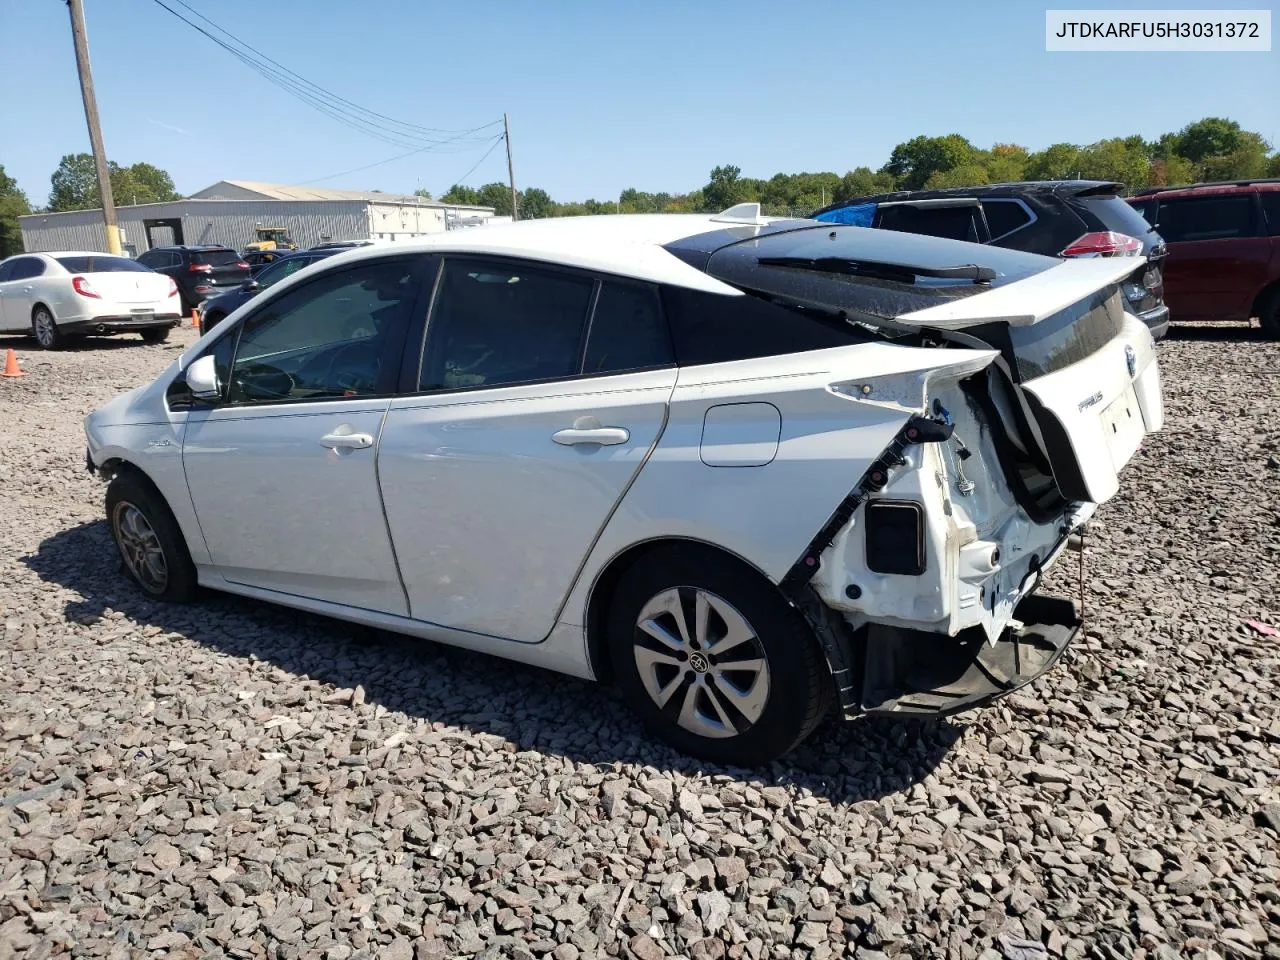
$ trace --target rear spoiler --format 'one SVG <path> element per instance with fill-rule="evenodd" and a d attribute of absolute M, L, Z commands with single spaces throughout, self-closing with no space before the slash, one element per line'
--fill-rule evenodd
<path fill-rule="evenodd" d="M 1014 326 L 1030 325 L 1056 313 L 1098 291 L 1119 282 L 1133 273 L 1138 264 L 1134 257 L 1064 260 L 1048 269 L 1025 278 L 984 292 L 900 315 L 895 320 L 897 324 L 938 329 L 955 329 L 987 322 L 1004 322 Z"/>

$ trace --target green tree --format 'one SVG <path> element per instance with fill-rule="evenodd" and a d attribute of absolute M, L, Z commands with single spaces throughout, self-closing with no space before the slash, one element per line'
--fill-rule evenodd
<path fill-rule="evenodd" d="M 64 155 L 51 177 L 52 191 L 49 200 L 49 209 L 56 212 L 101 207 L 101 199 L 93 157 L 88 153 Z M 180 199 L 169 173 L 143 161 L 124 168 L 109 161 L 108 167 L 114 199 L 117 205 L 124 205 L 170 201 Z"/>
<path fill-rule="evenodd" d="M 1080 148 L 1074 144 L 1058 143 L 1030 155 L 1026 163 L 1024 175 L 1028 180 L 1061 180 L 1075 178 L 1080 168 Z"/>
<path fill-rule="evenodd" d="M 529 188 L 519 194 L 519 215 L 522 220 L 529 219 L 540 219 L 553 216 L 555 204 L 550 196 L 546 191 L 539 188 Z"/>
<path fill-rule="evenodd" d="M 949 134 L 941 137 L 918 136 L 895 146 L 888 161 L 881 170 L 893 176 L 898 187 L 904 189 L 921 189 L 935 173 L 943 172 L 974 162 L 976 152 L 972 144 L 960 134 Z"/>
<path fill-rule="evenodd" d="M 1261 177 L 1266 176 L 1270 165 L 1268 156 L 1269 145 L 1259 134 L 1244 130 L 1238 139 L 1235 147 L 1226 153 L 1207 156 L 1199 163 L 1197 173 L 1202 181 L 1235 180 Z"/>
<path fill-rule="evenodd" d="M 418 197 L 426 201 L 433 201 L 433 194 L 428 190 L 424 188 L 418 188 L 413 192 L 413 196 Z"/>
<path fill-rule="evenodd" d="M 454 183 L 440 198 L 440 202 L 448 204 L 471 205 L 479 205 L 479 191 L 474 188 Z"/>
<path fill-rule="evenodd" d="M 1029 160 L 1029 151 L 1020 145 L 1009 143 L 996 143 L 984 156 L 981 164 L 985 171 L 988 183 L 1005 183 L 1021 181 L 1026 178 L 1026 171 Z"/>
<path fill-rule="evenodd" d="M 1151 178 L 1151 164 L 1148 147 L 1140 137 L 1104 139 L 1081 149 L 1079 153 L 1079 170 L 1081 178 L 1122 182 L 1132 191 L 1148 186 Z"/>
<path fill-rule="evenodd" d="M 892 175 L 884 172 L 874 172 L 866 166 L 860 166 L 846 173 L 841 179 L 833 195 L 833 201 L 842 201 L 894 191 L 895 185 Z"/>
<path fill-rule="evenodd" d="M 969 163 L 943 171 L 939 171 L 930 176 L 925 185 L 929 189 L 954 187 L 965 187 L 985 184 L 991 182 L 984 166 L 978 163 Z"/>
<path fill-rule="evenodd" d="M 711 172 L 709 182 L 702 190 L 704 204 L 712 210 L 721 211 L 740 203 L 749 201 L 749 187 L 741 178 L 740 167 L 729 165 L 715 167 Z"/>
<path fill-rule="evenodd" d="M 14 180 L 5 171 L 3 165 L 0 165 L 0 259 L 23 251 L 23 245 L 17 217 L 32 212 L 26 196 Z"/>
<path fill-rule="evenodd" d="M 1242 131 L 1239 123 L 1224 118 L 1208 117 L 1187 125 L 1175 135 L 1175 152 L 1198 165 L 1210 157 L 1229 154 L 1235 151 L 1241 146 Z"/>

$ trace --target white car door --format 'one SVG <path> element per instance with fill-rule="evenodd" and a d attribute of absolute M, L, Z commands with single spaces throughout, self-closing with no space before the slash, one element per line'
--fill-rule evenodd
<path fill-rule="evenodd" d="M 390 397 L 397 385 L 406 334 L 424 288 L 424 258 L 387 256 L 325 273 L 273 296 L 214 344 L 225 400 L 209 408 L 193 407 L 185 434 L 182 456 L 189 488 L 211 559 L 228 582 L 401 615 L 408 611 L 378 493 L 377 442 Z"/>
<path fill-rule="evenodd" d="M 10 327 L 6 312 L 6 295 L 9 289 L 10 278 L 15 260 L 10 259 L 0 264 L 0 332 L 10 332 L 17 327 Z"/>
<path fill-rule="evenodd" d="M 549 633 L 582 564 L 616 506 L 660 438 L 676 376 L 669 336 L 655 291 L 651 287 L 512 260 L 446 257 L 430 318 L 417 395 L 394 398 L 385 423 L 379 453 L 381 490 L 413 619 L 522 642 L 539 642 Z"/>
<path fill-rule="evenodd" d="M 11 259 L 7 264 L 6 278 L 0 285 L 0 328 L 8 332 L 23 332 L 31 329 L 31 314 L 34 304 L 34 291 L 36 279 L 47 270 L 44 261 L 34 255 Z"/>

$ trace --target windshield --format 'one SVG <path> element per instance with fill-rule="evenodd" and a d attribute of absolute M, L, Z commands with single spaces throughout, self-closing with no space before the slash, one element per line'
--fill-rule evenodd
<path fill-rule="evenodd" d="M 1056 265 L 1058 260 L 1009 249 L 926 236 L 847 226 L 825 226 L 768 235 L 724 247 L 713 254 L 706 267 L 709 274 L 736 286 L 792 301 L 872 317 L 890 318 L 952 300 L 967 297 L 1034 274 Z M 960 267 L 982 267 L 988 270 L 970 271 L 970 277 L 927 276 Z M 842 262 L 855 265 L 853 270 L 836 269 Z M 974 274 L 981 274 L 985 282 L 973 282 Z M 913 277 L 912 267 L 925 272 Z M 876 264 L 886 265 L 891 269 L 877 270 Z M 994 271 L 994 278 L 988 281 L 984 278 Z"/>
<path fill-rule="evenodd" d="M 87 255 L 83 256 L 67 256 L 55 258 L 58 263 L 70 272 L 82 274 L 92 273 L 129 272 L 152 272 L 150 268 L 126 258 L 107 255 Z"/>

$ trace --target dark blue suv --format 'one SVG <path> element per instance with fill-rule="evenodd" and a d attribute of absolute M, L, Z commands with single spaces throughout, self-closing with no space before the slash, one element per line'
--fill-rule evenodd
<path fill-rule="evenodd" d="M 244 281 L 234 289 L 202 303 L 199 308 L 200 333 L 206 333 L 243 304 L 264 290 L 310 264 L 343 251 L 339 249 L 310 250 L 279 256 L 272 262 L 262 267 L 256 275 Z"/>

